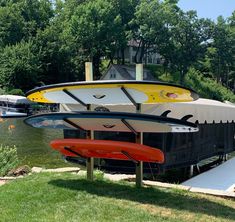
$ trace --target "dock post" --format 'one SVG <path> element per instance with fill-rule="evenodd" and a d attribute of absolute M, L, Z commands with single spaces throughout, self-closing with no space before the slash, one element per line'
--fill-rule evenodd
<path fill-rule="evenodd" d="M 136 165 L 136 187 L 138 188 L 142 187 L 143 183 L 143 161 L 139 161 Z M 141 144 L 143 144 L 143 133 L 138 133 L 136 136 L 136 143 Z"/>
<path fill-rule="evenodd" d="M 189 178 L 193 177 L 194 171 L 194 165 L 190 165 L 189 176 Z"/>
<path fill-rule="evenodd" d="M 143 64 L 136 64 L 136 80 L 138 81 L 142 81 L 144 79 Z"/>
<path fill-rule="evenodd" d="M 91 158 L 87 158 L 86 162 L 87 170 L 87 180 L 92 181 L 93 181 L 94 177 L 93 170 L 94 172 L 94 159 L 92 156 Z"/>
<path fill-rule="evenodd" d="M 94 158 L 90 157 L 92 158 L 87 158 L 86 162 L 87 172 L 87 179 L 91 181 L 93 181 L 94 177 L 93 170 L 94 172 Z M 85 65 L 85 80 L 88 81 L 93 81 L 93 66 L 91 62 L 86 62 Z M 88 131 L 87 134 L 87 139 L 94 139 L 94 132 L 92 131 Z M 87 110 L 89 111 L 91 110 L 91 106 L 90 103 L 87 107 Z"/>
<path fill-rule="evenodd" d="M 142 188 L 143 180 L 143 163 L 144 162 L 140 161 L 136 164 L 136 187 L 140 188 L 141 186 Z M 138 81 L 142 81 L 143 79 L 144 72 L 143 71 L 143 64 L 136 64 L 136 80 Z M 136 143 L 143 144 L 143 133 L 138 133 L 136 136 Z M 141 104 L 137 104 L 139 105 L 136 108 L 136 113 L 141 113 Z"/>
<path fill-rule="evenodd" d="M 92 62 L 86 62 L 85 65 L 85 81 L 93 81 L 93 66 Z"/>

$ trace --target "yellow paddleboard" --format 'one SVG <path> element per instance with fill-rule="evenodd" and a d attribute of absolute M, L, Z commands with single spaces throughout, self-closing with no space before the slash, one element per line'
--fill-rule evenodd
<path fill-rule="evenodd" d="M 30 91 L 26 94 L 28 99 L 35 102 L 48 103 L 57 103 L 74 104 L 81 103 L 85 105 L 88 104 L 135 104 L 151 104 L 155 103 L 178 102 L 184 102 L 193 101 L 199 98 L 197 93 L 190 89 L 183 87 L 175 85 L 160 82 L 148 81 L 133 81 L 127 80 L 123 81 L 119 80 L 120 81 L 107 81 L 77 82 L 58 84 L 50 85 L 37 88 Z"/>

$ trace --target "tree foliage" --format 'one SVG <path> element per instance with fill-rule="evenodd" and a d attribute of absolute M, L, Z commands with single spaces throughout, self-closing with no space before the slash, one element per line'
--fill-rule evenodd
<path fill-rule="evenodd" d="M 171 24 L 175 17 L 174 13 L 177 13 L 178 9 L 175 1 L 168 1 L 162 2 L 159 0 L 147 1 L 149 0 L 142 0 L 136 8 L 135 16 L 130 23 L 132 26 L 131 38 L 135 39 L 136 42 L 138 42 L 139 46 L 135 56 L 136 63 L 143 62 L 144 56 L 151 51 L 151 52 L 163 52 L 166 46 L 170 46 L 170 28 Z"/>
<path fill-rule="evenodd" d="M 36 35 L 38 29 L 44 29 L 49 23 L 50 19 L 53 15 L 53 11 L 49 0 L 31 1 L 33 0 L 20 0 L 16 1 L 6 1 L 1 3 L 0 10 L 0 46 L 5 46 L 10 44 L 14 44 L 19 42 L 23 39 L 25 40 L 31 37 Z"/>
<path fill-rule="evenodd" d="M 6 87 L 10 89 L 15 88 L 20 88 L 23 90 L 29 90 L 32 86 L 37 84 L 38 78 L 40 74 L 40 70 L 41 66 L 39 58 L 40 55 L 36 54 L 34 43 L 33 41 L 26 42 L 22 40 L 21 42 L 16 44 L 13 46 L 8 46 L 4 48 L 1 52 L 0 61 L 0 83 L 2 87 Z"/>
<path fill-rule="evenodd" d="M 76 46 L 78 51 L 84 56 L 86 60 L 93 62 L 95 70 L 97 77 L 100 77 L 99 68 L 100 62 L 100 58 L 107 55 L 107 52 L 112 52 L 115 48 L 122 32 L 122 28 L 121 17 L 117 12 L 115 6 L 111 1 L 105 0 L 97 0 L 95 1 L 88 1 L 85 3 L 78 6 L 74 14 L 71 18 L 69 26 L 69 30 L 76 42 Z"/>
<path fill-rule="evenodd" d="M 102 59 L 107 60 L 111 63 L 126 63 L 124 51 L 133 39 L 137 45 L 135 60 L 137 63 L 144 62 L 151 53 L 159 53 L 162 57 L 163 67 L 170 71 L 173 79 L 175 74 L 180 76 L 181 83 L 186 83 L 186 73 L 193 68 L 199 70 L 203 76 L 219 83 L 235 91 L 235 71 L 234 66 L 235 44 L 235 12 L 227 19 L 220 17 L 214 22 L 208 19 L 199 19 L 195 11 L 184 12 L 178 6 L 178 0 L 68 0 L 58 0 L 54 1 L 48 0 L 2 0 L 0 6 L 0 87 L 7 90 L 15 88 L 20 88 L 25 91 L 39 85 L 80 80 L 84 80 L 84 61 L 93 61 L 95 78 L 99 79 L 101 75 L 100 70 Z"/>
<path fill-rule="evenodd" d="M 7 45 L 11 45 L 21 41 L 24 35 L 24 22 L 23 18 L 20 13 L 20 11 L 14 4 L 12 7 L 8 6 L 0 7 L 0 47 L 3 47 Z"/>
<path fill-rule="evenodd" d="M 222 101 L 226 101 L 227 100 L 232 102 L 235 103 L 235 97 L 234 93 L 225 87 L 217 84 L 216 80 L 211 79 L 211 78 L 206 77 L 205 78 L 201 72 L 193 68 L 189 70 L 189 71 L 186 75 L 185 82 L 186 86 L 194 88 L 199 94 L 201 97 L 211 99 Z"/>
<path fill-rule="evenodd" d="M 186 74 L 191 66 L 195 64 L 198 60 L 204 53 L 207 46 L 207 42 L 210 38 L 210 26 L 211 24 L 209 20 L 202 19 L 198 19 L 196 14 L 193 10 L 185 13 L 180 11 L 177 23 L 173 25 L 169 32 L 171 32 L 170 36 L 171 48 L 165 51 L 165 56 L 169 58 L 170 65 L 176 70 L 180 72 L 181 79 L 181 83 L 183 82 L 185 74 Z"/>

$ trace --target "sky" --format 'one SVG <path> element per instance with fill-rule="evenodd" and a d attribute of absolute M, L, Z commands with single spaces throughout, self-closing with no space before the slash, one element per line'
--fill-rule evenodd
<path fill-rule="evenodd" d="M 221 15 L 225 18 L 230 17 L 235 9 L 235 0 L 179 0 L 178 6 L 184 11 L 195 10 L 197 11 L 197 14 L 199 18 L 209 18 L 215 21 L 216 21 L 216 18 Z"/>

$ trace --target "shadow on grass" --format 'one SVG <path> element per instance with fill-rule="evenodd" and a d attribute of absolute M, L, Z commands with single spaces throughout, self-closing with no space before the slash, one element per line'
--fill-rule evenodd
<path fill-rule="evenodd" d="M 230 219 L 235 221 L 235 212 L 234 208 L 210 201 L 208 199 L 190 196 L 187 192 L 175 190 L 162 190 L 154 188 L 137 188 L 127 185 L 123 184 L 119 184 L 107 181 L 98 181 L 90 182 L 84 179 L 72 180 L 67 180 L 57 179 L 49 182 L 49 184 L 59 187 L 70 189 L 76 191 L 85 191 L 91 194 L 100 196 L 133 201 L 138 202 L 142 204 L 149 204 L 153 206 L 159 206 L 178 210 L 182 210 L 194 213 L 200 213 L 216 217 Z"/>

